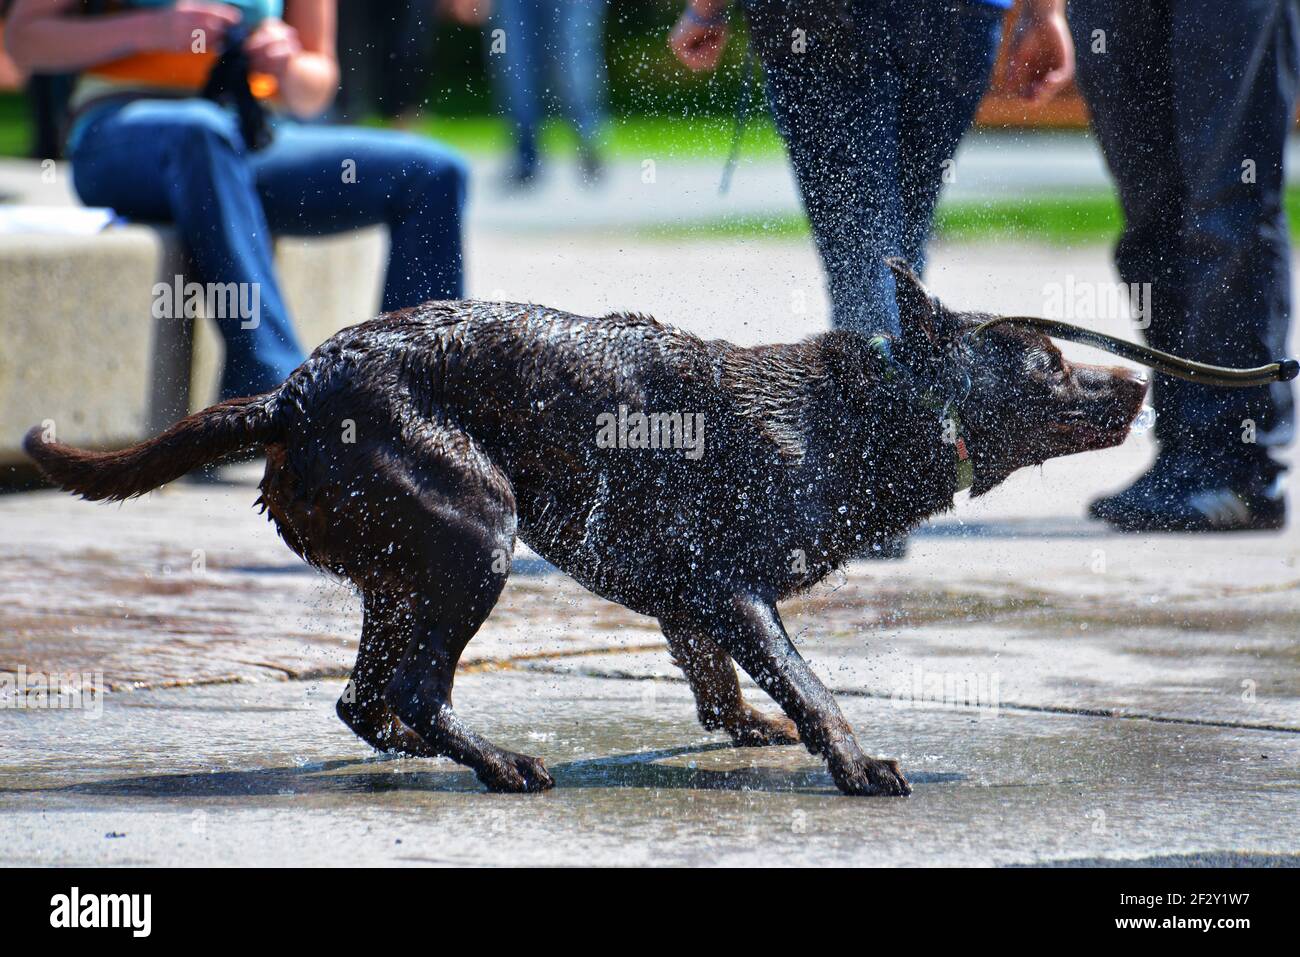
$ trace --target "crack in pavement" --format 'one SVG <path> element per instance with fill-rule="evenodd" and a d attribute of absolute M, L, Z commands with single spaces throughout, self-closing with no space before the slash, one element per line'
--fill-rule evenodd
<path fill-rule="evenodd" d="M 658 642 L 630 645 L 518 653 L 501 658 L 487 658 L 461 663 L 456 672 L 465 674 L 515 670 L 522 664 L 528 665 L 526 672 L 564 676 L 575 674 L 598 679 L 633 681 L 662 681 L 685 685 L 683 677 L 586 668 L 575 671 L 556 666 L 546 666 L 546 661 L 616 654 L 630 654 L 666 650 L 666 642 Z M 1284 725 L 1172 716 L 1148 712 L 1123 711 L 1118 709 L 1043 705 L 1015 702 L 999 702 L 998 709 L 1016 712 L 1110 719 L 1300 735 L 1300 728 Z M 301 672 L 269 662 L 240 661 L 279 672 L 285 682 L 344 679 L 351 675 L 351 667 L 323 667 Z M 138 683 L 125 687 L 109 685 L 108 690 L 113 692 L 212 686 L 228 684 L 257 684 L 258 680 L 237 676 L 174 682 Z M 881 700 L 893 700 L 894 695 L 865 689 L 830 686 L 830 690 L 834 695 Z"/>
<path fill-rule="evenodd" d="M 998 709 L 1024 713 L 1047 714 L 1077 717 L 1091 717 L 1181 725 L 1280 733 L 1300 735 L 1300 728 L 1282 725 L 1172 716 L 1146 712 L 1123 711 L 1116 709 L 1024 704 L 1012 702 L 999 702 Z M 683 677 L 588 669 L 573 671 L 542 665 L 533 665 L 527 670 L 558 675 L 579 674 L 586 677 L 619 680 L 686 683 Z M 887 700 L 893 700 L 894 695 L 857 688 L 843 688 L 828 686 L 832 694 L 839 696 Z M 976 714 L 980 708 L 959 709 L 948 708 L 944 710 L 967 710 Z"/>

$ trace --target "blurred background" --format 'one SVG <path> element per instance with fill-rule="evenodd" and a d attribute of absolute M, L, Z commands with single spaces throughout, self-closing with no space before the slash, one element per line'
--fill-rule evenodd
<path fill-rule="evenodd" d="M 498 167 L 507 178 L 513 138 L 492 79 L 487 26 L 467 26 L 441 15 L 434 1 L 341 0 L 339 52 L 344 75 L 343 90 L 333 118 L 407 128 L 428 134 L 460 149 L 491 177 Z M 1118 212 L 1100 161 L 1086 133 L 1088 118 L 1083 101 L 1072 88 L 1045 105 L 1031 106 L 1002 92 L 997 74 L 980 112 L 977 135 L 969 138 L 938 222 L 939 239 L 1015 235 L 1031 240 L 1095 241 L 1111 237 L 1118 226 Z M 602 159 L 613 168 L 650 159 L 688 165 L 714 188 L 731 145 L 745 66 L 744 18 L 733 17 L 734 34 L 720 71 L 692 75 L 673 59 L 665 39 L 682 6 L 677 0 L 610 0 L 604 23 L 603 50 L 608 76 L 608 116 L 598 138 Z M 784 153 L 758 92 L 744 132 L 734 198 L 686 211 L 699 196 L 661 208 L 658 215 L 597 199 L 608 217 L 624 212 L 638 228 L 658 222 L 732 234 L 801 235 L 807 232 L 792 191 L 774 180 Z M 59 83 L 40 82 L 25 96 L 22 77 L 0 65 L 0 157 L 57 158 L 58 142 L 37 120 L 36 113 L 59 96 Z M 577 156 L 578 139 L 569 124 L 553 117 L 542 123 L 539 142 L 544 167 L 552 172 L 538 183 L 540 192 L 568 198 L 569 184 L 558 171 Z M 592 226 L 598 211 L 578 209 L 570 225 Z M 564 225 L 548 212 L 537 217 L 547 225 Z"/>
<path fill-rule="evenodd" d="M 693 75 L 674 59 L 666 39 L 683 6 L 679 0 L 608 0 L 592 63 L 609 78 L 589 143 L 561 116 L 564 85 L 554 72 L 536 84 L 547 117 L 538 126 L 536 169 L 522 177 L 516 127 L 508 118 L 492 37 L 495 19 L 468 26 L 448 14 L 459 0 L 340 0 L 341 95 L 325 122 L 343 121 L 411 130 L 447 143 L 468 159 L 471 196 L 465 219 L 467 296 L 534 302 L 593 316 L 624 309 L 647 312 L 697 333 L 744 343 L 795 340 L 827 328 L 830 313 L 823 278 L 785 155 L 757 82 L 749 89 L 747 122 L 737 125 L 747 66 L 744 17 L 737 15 L 720 70 Z M 210 324 L 148 324 L 153 285 L 189 270 L 168 225 L 133 223 L 87 235 L 85 224 L 54 217 L 0 237 L 0 334 L 0 377 L 0 470 L 10 476 L 27 464 L 17 440 L 32 422 L 58 418 L 70 440 L 107 448 L 137 439 L 214 400 L 222 347 Z M 1100 287 L 1116 280 L 1109 256 L 1122 219 L 1082 98 L 1073 88 L 1036 107 L 1005 92 L 999 65 L 974 130 L 963 141 L 944 189 L 926 281 L 952 305 L 996 312 L 1042 314 L 1051 287 Z M 277 239 L 276 258 L 296 326 L 307 349 L 378 310 L 386 240 L 382 228 L 339 237 Z M 0 62 L 0 209 L 68 210 L 77 205 L 59 150 L 57 105 L 68 81 L 24 78 Z M 1070 317 L 1131 339 L 1137 334 L 1126 314 Z M 51 329 L 76 330 L 81 349 L 52 348 Z M 1138 468 L 1150 447 L 1136 441 L 1121 472 Z M 733 150 L 738 159 L 726 193 L 719 188 Z M 1300 204 L 1294 185 L 1286 191 L 1289 210 Z M 34 309 L 45 318 L 40 331 L 29 323 Z"/>
<path fill-rule="evenodd" d="M 766 795 L 746 764 L 732 790 L 725 749 L 656 777 L 645 734 L 675 748 L 699 734 L 682 685 L 644 680 L 672 672 L 652 623 L 600 601 L 521 550 L 502 605 L 469 650 L 491 675 L 465 675 L 466 698 L 505 740 L 538 741 L 529 701 L 562 716 L 543 753 L 567 756 L 583 785 L 559 789 L 547 815 L 486 800 L 423 769 L 413 793 L 328 765 L 359 746 L 327 710 L 348 671 L 361 620 L 352 591 L 298 563 L 253 508 L 259 465 L 241 463 L 113 509 L 42 491 L 20 441 L 34 424 L 72 445 L 108 450 L 143 440 L 216 399 L 224 344 L 211 315 L 158 313 L 159 297 L 196 272 L 174 227 L 80 209 L 56 135 L 67 80 L 22 78 L 0 57 L 0 494 L 0 545 L 0 661 L 46 674 L 93 669 L 140 696 L 89 729 L 0 711 L 0 735 L 12 755 L 0 768 L 0 827 L 17 863 L 327 861 L 432 860 L 671 863 L 699 854 L 714 861 L 1031 863 L 1046 858 L 1283 850 L 1294 863 L 1300 699 L 1300 522 L 1281 535 L 1123 535 L 1085 514 L 1089 500 L 1131 482 L 1155 457 L 1151 430 L 1107 451 L 1047 461 L 917 531 L 903 561 L 855 564 L 784 614 L 873 746 L 919 765 L 933 793 L 864 844 L 860 807 L 811 795 Z M 688 73 L 666 43 L 683 0 L 608 0 L 592 65 L 608 73 L 607 102 L 578 124 L 559 119 L 554 101 L 527 156 L 505 107 L 490 22 L 471 27 L 446 19 L 448 0 L 340 0 L 341 96 L 330 120 L 408 129 L 450 144 L 468 160 L 470 200 L 463 216 L 465 291 L 472 298 L 533 302 L 590 316 L 637 310 L 697 334 L 745 344 L 797 340 L 829 327 L 827 288 L 779 138 L 755 87 L 728 191 L 720 190 L 746 88 L 743 17 L 715 74 Z M 998 69 L 974 131 L 964 139 L 946 181 L 926 283 L 951 306 L 1018 315 L 1046 313 L 1053 298 L 1081 308 L 1060 317 L 1133 341 L 1144 334 L 1122 307 L 1096 307 L 1116 279 L 1111 252 L 1122 222 L 1111 182 L 1074 89 L 1037 108 L 1005 94 Z M 378 311 L 388 239 L 382 226 L 334 236 L 275 238 L 275 272 L 304 348 Z M 889 694 L 918 668 L 1000 676 L 1005 719 L 899 712 Z M 788 748 L 772 780 L 817 782 L 806 757 Z M 790 827 L 791 800 L 807 801 L 815 827 Z M 567 88 L 552 74 L 533 91 L 552 102 Z M 410 808 L 394 850 L 393 801 Z M 579 665 L 587 685 L 556 684 L 558 674 Z M 345 843 L 316 841 L 326 815 Z M 211 832 L 192 833 L 190 812 L 213 817 Z M 918 833 L 948 834 L 958 820 L 964 839 L 917 840 Z M 642 782 L 651 782 L 658 811 L 647 815 Z M 467 825 L 447 830 L 449 808 Z"/>

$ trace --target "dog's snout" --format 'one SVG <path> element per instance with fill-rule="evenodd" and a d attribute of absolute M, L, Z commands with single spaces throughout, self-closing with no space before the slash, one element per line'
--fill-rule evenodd
<path fill-rule="evenodd" d="M 1127 383 L 1131 383 L 1145 388 L 1147 384 L 1147 377 L 1144 372 L 1123 367 L 1116 367 L 1112 370 L 1117 380 Z"/>
<path fill-rule="evenodd" d="M 1127 429 L 1140 413 L 1145 401 L 1149 385 L 1147 379 L 1141 374 L 1125 368 L 1115 368 L 1110 371 L 1110 398 L 1107 403 L 1108 410 L 1103 417 L 1107 427 L 1114 429 Z"/>
<path fill-rule="evenodd" d="M 1122 391 L 1122 403 L 1126 409 L 1128 421 L 1130 424 L 1140 415 L 1148 394 L 1150 385 L 1149 380 L 1146 376 L 1126 370 L 1125 375 L 1120 380 L 1119 386 Z"/>
<path fill-rule="evenodd" d="M 1148 383 L 1141 373 L 1126 368 L 1088 365 L 1075 365 L 1074 372 L 1075 394 L 1087 419 L 1105 431 L 1114 433 L 1126 430 L 1140 412 L 1148 392 Z"/>
<path fill-rule="evenodd" d="M 1140 399 L 1145 397 L 1148 385 L 1146 378 L 1139 372 L 1123 367 L 1112 367 L 1078 364 L 1073 367 L 1075 383 L 1081 392 L 1093 398 L 1102 398 L 1115 395 L 1127 398 L 1135 397 Z"/>
<path fill-rule="evenodd" d="M 1132 370 L 1120 368 L 1116 370 L 1115 377 L 1117 388 L 1127 397 L 1133 398 L 1140 402 L 1145 399 L 1149 386 L 1149 379 L 1144 375 Z"/>

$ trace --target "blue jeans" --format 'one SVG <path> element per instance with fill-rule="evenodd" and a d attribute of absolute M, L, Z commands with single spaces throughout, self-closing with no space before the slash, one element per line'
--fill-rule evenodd
<path fill-rule="evenodd" d="M 260 322 L 246 330 L 238 317 L 216 320 L 227 350 L 220 394 L 225 397 L 260 393 L 278 384 L 305 359 L 274 273 L 272 235 L 325 235 L 382 223 L 390 227 L 391 247 L 383 299 L 385 311 L 436 299 L 458 298 L 463 294 L 462 215 L 466 197 L 467 169 L 459 157 L 432 141 L 400 132 L 279 122 L 272 145 L 256 153 L 246 150 L 233 114 L 205 99 L 175 100 L 137 100 L 93 110 L 75 127 L 69 144 L 75 186 L 83 203 L 110 207 L 130 219 L 174 222 L 202 282 L 255 284 L 260 294 Z M 345 174 L 348 168 L 356 170 L 354 183 Z"/>
<path fill-rule="evenodd" d="M 572 124 L 580 140 L 588 146 L 594 143 L 603 123 L 606 80 L 602 33 L 608 0 L 499 0 L 491 28 L 504 30 L 505 48 L 503 54 L 489 54 L 489 59 L 497 63 L 502 106 L 515 128 L 516 142 L 522 165 L 536 164 L 536 133 L 545 112 L 544 93 L 552 92 L 562 115 Z"/>
<path fill-rule="evenodd" d="M 967 0 L 848 0 L 839 17 L 814 0 L 748 0 L 751 38 L 764 63 L 769 103 L 788 151 L 826 276 L 835 327 L 874 332 L 899 332 L 893 278 L 883 258 L 902 255 L 919 271 L 924 269 L 926 246 L 945 170 L 970 124 L 987 85 L 1001 35 L 1002 10 L 989 4 Z M 801 34 L 805 48 L 795 49 Z"/>
<path fill-rule="evenodd" d="M 1125 283 L 1152 283 L 1152 317 L 1146 335 L 1152 346 L 1197 360 L 1232 366 L 1259 366 L 1286 355 L 1291 303 L 1289 232 L 1284 209 L 1283 151 L 1300 83 L 1300 3 L 1295 0 L 1153 0 L 1072 0 L 1069 13 L 1078 52 L 1079 81 L 1122 203 L 1126 225 L 1116 251 L 1117 269 Z M 1155 382 L 1156 435 L 1164 449 L 1184 452 L 1211 468 L 1233 468 L 1233 459 L 1260 464 L 1260 449 L 1288 443 L 1293 435 L 1293 402 L 1289 383 L 1248 390 L 1215 389 L 1157 375 Z M 1247 419 L 1256 424 L 1258 445 L 1242 443 Z"/>

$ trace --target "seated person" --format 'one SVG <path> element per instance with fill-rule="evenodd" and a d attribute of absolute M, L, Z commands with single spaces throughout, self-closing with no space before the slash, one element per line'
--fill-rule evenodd
<path fill-rule="evenodd" d="M 16 0 L 8 19 L 5 44 L 23 70 L 82 73 L 72 99 L 68 149 L 75 189 L 85 204 L 110 207 L 127 218 L 174 222 L 203 282 L 257 284 L 261 311 L 255 323 L 236 317 L 217 321 L 227 349 L 220 396 L 259 394 L 280 383 L 305 358 L 274 273 L 272 234 L 319 235 L 385 223 L 392 238 L 382 307 L 387 310 L 463 295 L 462 222 L 467 176 L 462 160 L 433 141 L 401 132 L 299 123 L 326 110 L 338 88 L 334 0 L 241 0 L 225 3 L 155 0 Z M 245 141 L 237 111 L 199 95 L 226 37 L 242 33 L 250 69 L 249 90 L 271 108 L 271 141 L 261 149 Z"/>

